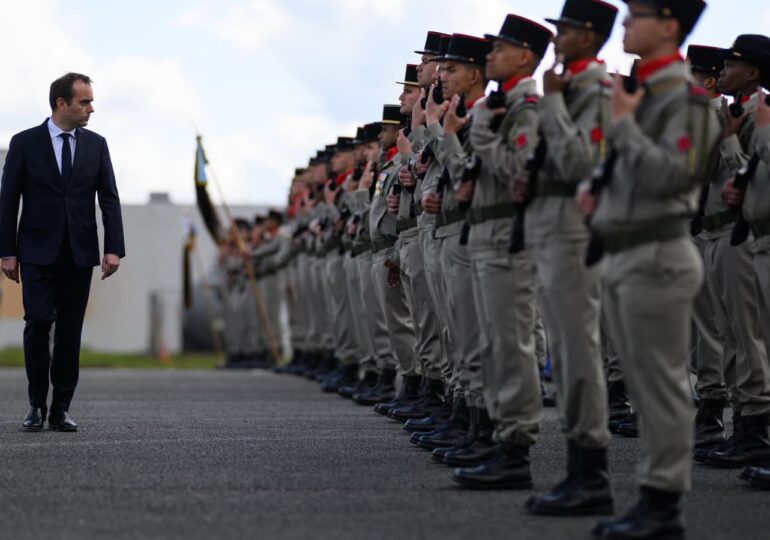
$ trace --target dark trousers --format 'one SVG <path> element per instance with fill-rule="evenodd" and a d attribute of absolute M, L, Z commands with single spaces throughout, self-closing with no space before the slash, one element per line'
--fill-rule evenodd
<path fill-rule="evenodd" d="M 21 264 L 23 303 L 25 313 L 24 348 L 30 406 L 46 409 L 49 383 L 49 372 L 53 391 L 51 411 L 68 411 L 79 377 L 79 359 L 82 327 L 88 300 L 93 269 L 77 267 L 73 259 L 70 246 L 65 241 L 55 262 L 51 265 Z M 50 354 L 50 328 L 55 321 L 53 358 Z"/>

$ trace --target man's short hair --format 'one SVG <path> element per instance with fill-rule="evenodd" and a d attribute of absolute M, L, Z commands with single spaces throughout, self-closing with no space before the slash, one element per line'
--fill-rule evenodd
<path fill-rule="evenodd" d="M 64 99 L 67 104 L 71 104 L 74 94 L 73 86 L 76 81 L 81 81 L 89 86 L 93 82 L 87 75 L 71 72 L 61 77 L 53 82 L 50 87 L 49 97 L 49 101 L 52 111 L 56 109 L 56 105 L 58 98 Z"/>

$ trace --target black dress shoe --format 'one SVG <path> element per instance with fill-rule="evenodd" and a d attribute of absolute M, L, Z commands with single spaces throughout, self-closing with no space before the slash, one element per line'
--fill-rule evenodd
<path fill-rule="evenodd" d="M 606 449 L 588 449 L 579 447 L 575 442 L 569 440 L 568 447 L 568 465 L 567 478 L 559 484 L 549 493 L 541 496 L 532 497 L 526 502 L 526 507 L 531 513 L 540 515 L 559 516 L 611 515 L 613 511 L 613 499 L 610 487 L 606 453 Z"/>
<path fill-rule="evenodd" d="M 458 468 L 466 468 L 478 466 L 486 462 L 496 455 L 500 449 L 499 445 L 495 443 L 490 439 L 484 439 L 480 438 L 471 445 L 462 449 L 451 449 L 451 451 L 444 452 L 442 462 L 445 465 Z"/>
<path fill-rule="evenodd" d="M 443 401 L 442 396 L 444 388 L 443 382 L 439 380 L 426 378 L 424 381 L 422 391 L 419 399 L 407 404 L 391 409 L 388 413 L 389 417 L 402 422 L 405 422 L 412 419 L 420 419 L 429 416 L 443 405 Z"/>
<path fill-rule="evenodd" d="M 483 464 L 470 468 L 459 468 L 454 470 L 453 480 L 464 487 L 475 489 L 530 489 L 532 485 L 529 456 L 529 447 L 517 445 L 510 443 L 502 443 L 496 455 Z"/>
<path fill-rule="evenodd" d="M 78 425 L 71 419 L 66 411 L 62 412 L 56 411 L 58 412 L 51 412 L 48 419 L 49 429 L 53 431 L 64 432 L 78 432 Z"/>
<path fill-rule="evenodd" d="M 356 404 L 364 406 L 373 406 L 377 404 L 391 400 L 395 397 L 395 385 L 396 369 L 384 369 L 379 376 L 377 384 L 370 392 L 363 392 L 358 394 L 354 394 L 352 399 Z"/>
<path fill-rule="evenodd" d="M 463 398 L 455 398 L 453 405 L 453 412 L 449 419 L 435 430 L 424 434 L 418 433 L 414 433 L 411 438 L 411 442 L 426 450 L 431 450 L 441 447 L 451 447 L 456 445 L 466 436 L 470 423 L 469 410 Z"/>
<path fill-rule="evenodd" d="M 684 538 L 684 522 L 679 505 L 680 494 L 660 491 L 642 487 L 640 501 L 623 517 L 617 520 L 600 522 L 594 528 L 592 532 L 595 537 L 613 539 L 654 539 L 658 538 L 675 539 Z"/>
<path fill-rule="evenodd" d="M 44 408 L 40 408 L 32 407 L 23 421 L 22 426 L 22 431 L 29 432 L 39 432 L 43 430 L 47 410 Z"/>
<path fill-rule="evenodd" d="M 418 433 L 423 434 L 434 430 L 444 423 L 451 417 L 452 411 L 452 400 L 447 397 L 440 408 L 426 418 L 409 420 L 404 424 L 403 429 L 410 433 Z"/>
<path fill-rule="evenodd" d="M 741 438 L 733 438 L 733 444 L 727 448 L 711 452 L 703 461 L 710 466 L 720 468 L 741 468 L 747 466 L 770 466 L 770 439 L 768 432 L 767 419 L 763 414 L 754 416 L 742 416 L 743 430 Z"/>

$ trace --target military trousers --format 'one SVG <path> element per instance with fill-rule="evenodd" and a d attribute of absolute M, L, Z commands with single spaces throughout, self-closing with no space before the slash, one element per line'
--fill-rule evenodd
<path fill-rule="evenodd" d="M 304 315 L 305 311 L 301 303 L 303 296 L 301 283 L 298 277 L 299 273 L 298 265 L 301 257 L 297 256 L 291 262 L 287 269 L 287 297 L 288 319 L 291 349 L 304 351 L 306 347 L 305 339 L 307 334 L 307 328 Z"/>
<path fill-rule="evenodd" d="M 753 251 L 753 266 L 759 302 L 759 317 L 763 339 L 767 347 L 770 348 L 770 242 L 770 238 L 765 237 L 756 241 L 752 247 Z M 747 412 L 747 416 L 752 415 Z"/>
<path fill-rule="evenodd" d="M 394 353 L 397 365 L 388 367 L 398 367 L 401 376 L 414 376 L 420 374 L 420 367 L 417 358 L 416 346 L 417 340 L 410 317 L 409 310 L 402 284 L 395 287 L 389 286 L 388 279 L 389 269 L 385 262 L 399 265 L 398 253 L 395 248 L 391 247 L 373 254 L 371 271 L 375 289 L 380 307 L 384 314 L 392 349 Z"/>
<path fill-rule="evenodd" d="M 345 253 L 343 264 L 349 306 L 351 310 L 353 321 L 353 330 L 355 334 L 355 338 L 359 346 L 359 356 L 356 361 L 361 365 L 371 366 L 374 362 L 375 354 L 374 347 L 366 320 L 367 314 L 361 291 L 361 279 L 356 258 L 352 257 L 350 253 Z"/>
<path fill-rule="evenodd" d="M 706 277 L 704 285 L 699 292 L 694 302 L 694 315 L 697 331 L 693 337 L 694 341 L 695 367 L 697 375 L 696 386 L 696 393 L 703 399 L 727 402 L 728 398 L 728 391 L 726 383 L 726 359 L 730 367 L 730 373 L 734 368 L 734 347 L 725 357 L 725 349 L 714 304 L 714 294 L 709 283 L 708 268 L 705 264 L 706 249 L 710 241 L 696 236 L 694 242 L 704 262 Z"/>
<path fill-rule="evenodd" d="M 347 281 L 345 273 L 343 255 L 335 252 L 326 255 L 326 283 L 330 298 L 330 320 L 332 324 L 335 343 L 335 356 L 345 365 L 357 364 L 362 355 L 355 333 L 353 313 L 348 296 Z"/>
<path fill-rule="evenodd" d="M 559 241 L 553 240 L 547 243 L 527 245 L 537 273 L 536 285 L 539 306 L 546 325 L 554 379 L 557 390 L 557 405 L 562 427 L 566 438 L 585 448 L 608 448 L 611 437 L 608 429 L 607 392 L 600 345 L 600 289 L 598 267 L 587 268 L 584 263 L 588 240 Z"/>
<path fill-rule="evenodd" d="M 482 341 L 482 367 L 485 400 L 489 414 L 495 425 L 495 438 L 500 441 L 529 446 L 535 443 L 542 416 L 542 401 L 539 380 L 539 370 L 535 353 L 534 331 L 535 323 L 534 271 L 530 260 L 525 253 L 511 255 L 505 246 L 477 246 L 470 245 L 473 274 L 472 286 Z"/>
<path fill-rule="evenodd" d="M 326 272 L 326 256 L 313 258 L 313 282 L 316 292 L 315 296 L 314 317 L 318 318 L 319 327 L 321 334 L 322 349 L 329 351 L 334 350 L 336 346 L 333 328 L 331 294 Z"/>
<path fill-rule="evenodd" d="M 401 232 L 397 246 L 399 254 L 401 281 L 405 295 L 413 328 L 416 338 L 416 349 L 422 376 L 433 379 L 441 379 L 439 325 L 427 281 L 421 243 L 418 240 L 417 229 Z"/>
<path fill-rule="evenodd" d="M 445 309 L 453 347 L 450 357 L 454 363 L 452 371 L 455 375 L 455 396 L 465 399 L 468 406 L 486 408 L 484 397 L 484 382 L 482 370 L 482 360 L 481 331 L 477 314 L 473 286 L 473 274 L 471 258 L 467 247 L 459 244 L 459 235 L 443 238 L 440 253 L 440 262 L 442 269 L 442 275 L 446 290 L 452 293 L 445 295 Z"/>
<path fill-rule="evenodd" d="M 441 248 L 443 240 L 434 237 L 433 229 L 421 228 L 418 233 L 418 237 L 422 250 L 426 281 L 437 321 L 439 337 L 439 364 L 438 369 L 445 384 L 452 385 L 452 365 L 449 359 L 451 348 L 447 317 L 444 307 L 445 292 L 442 275 L 442 267 L 440 261 Z"/>
<path fill-rule="evenodd" d="M 692 312 L 694 300 L 703 283 L 703 265 L 697 250 L 688 237 L 664 242 L 647 243 L 606 257 L 604 277 L 607 318 L 619 339 L 620 356 L 631 401 L 638 414 L 641 442 L 641 453 L 638 470 L 640 486 L 677 493 L 689 490 L 692 463 L 694 410 L 688 370 Z"/>
<path fill-rule="evenodd" d="M 360 289 L 361 301 L 366 313 L 365 321 L 368 327 L 374 350 L 374 358 L 372 363 L 360 365 L 365 370 L 381 370 L 387 368 L 394 368 L 397 364 L 391 344 L 385 314 L 381 307 L 376 288 L 372 275 L 373 255 L 370 250 L 356 257 L 360 280 Z"/>
<path fill-rule="evenodd" d="M 730 235 L 712 241 L 706 246 L 705 253 L 706 278 L 712 293 L 713 302 L 719 323 L 726 353 L 735 350 L 734 358 L 724 358 L 725 379 L 732 392 L 733 406 L 747 416 L 770 413 L 770 374 L 766 349 L 760 325 L 757 282 L 754 276 L 752 247 L 748 242 L 736 247 L 730 246 Z"/>

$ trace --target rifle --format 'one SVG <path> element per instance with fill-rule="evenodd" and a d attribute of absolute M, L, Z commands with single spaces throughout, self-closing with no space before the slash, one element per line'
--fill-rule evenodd
<path fill-rule="evenodd" d="M 506 93 L 502 89 L 502 83 L 498 82 L 498 89 L 490 93 L 486 101 L 487 107 L 491 110 L 502 108 L 506 107 L 507 101 Z M 505 116 L 501 115 L 494 118 L 490 125 L 490 129 L 494 132 L 498 132 Z"/>
<path fill-rule="evenodd" d="M 511 230 L 508 250 L 510 254 L 517 254 L 524 250 L 525 246 L 525 213 L 527 208 L 535 196 L 538 182 L 539 172 L 543 165 L 547 154 L 547 144 L 545 139 L 541 137 L 534 153 L 529 156 L 527 161 L 526 168 L 529 179 L 529 195 L 526 201 L 515 204 L 516 208 L 516 212 Z"/>
<path fill-rule="evenodd" d="M 445 101 L 443 91 L 443 84 L 440 78 L 436 84 L 433 91 L 433 99 L 434 103 L 438 105 L 442 105 Z"/>
<path fill-rule="evenodd" d="M 462 184 L 469 182 L 475 183 L 480 175 L 482 166 L 482 161 L 474 153 L 467 159 L 461 180 Z M 459 239 L 460 245 L 467 245 L 471 226 L 467 218 L 467 214 L 470 207 L 470 202 L 462 202 L 458 204 L 458 209 L 465 218 Z"/>

